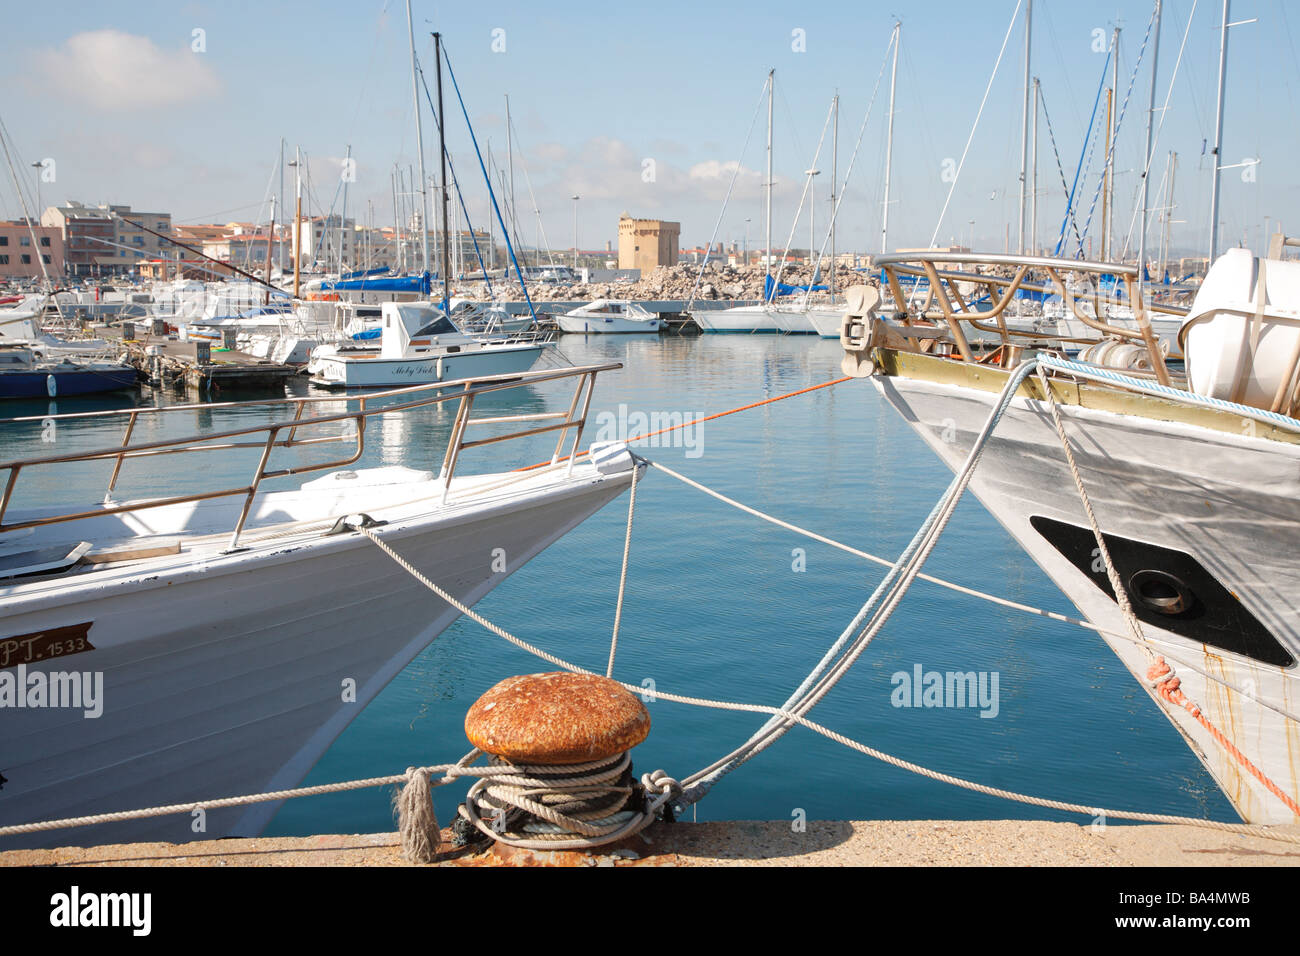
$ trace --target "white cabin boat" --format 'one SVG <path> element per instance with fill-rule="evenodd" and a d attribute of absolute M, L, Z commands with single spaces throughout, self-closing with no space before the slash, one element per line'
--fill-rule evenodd
<path fill-rule="evenodd" d="M 562 331 L 569 333 L 587 334 L 596 333 L 652 333 L 661 331 L 667 323 L 638 304 L 631 301 L 600 299 L 556 317 L 556 321 Z"/>
<path fill-rule="evenodd" d="M 439 382 L 474 377 L 520 373 L 530 370 L 549 344 L 535 337 L 507 338 L 479 338 L 464 333 L 440 310 L 427 303 L 383 303 L 380 350 L 362 346 L 324 345 L 315 348 L 307 368 L 314 384 L 329 388 L 378 388 Z"/>

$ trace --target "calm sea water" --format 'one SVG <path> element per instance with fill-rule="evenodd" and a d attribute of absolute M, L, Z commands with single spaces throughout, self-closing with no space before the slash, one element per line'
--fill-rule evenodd
<path fill-rule="evenodd" d="M 1012 612 L 920 581 L 850 673 L 811 715 L 822 724 L 902 758 L 990 785 L 1097 806 L 1236 819 L 1231 808 L 1172 727 L 1093 632 Z M 662 691 L 774 705 L 782 703 L 843 629 L 884 573 L 879 567 L 746 516 L 653 470 L 640 484 L 616 677 Z M 866 382 L 846 383 L 697 426 L 668 446 L 639 451 L 746 503 L 881 556 L 896 557 L 942 492 L 951 476 Z M 601 375 L 592 409 L 597 426 L 678 412 L 687 420 L 839 377 L 839 343 L 804 337 L 738 336 L 669 337 L 563 337 L 559 347 L 577 364 L 619 360 L 625 368 Z M 959 790 L 892 768 L 796 727 L 780 743 L 723 780 L 697 808 L 698 819 L 788 819 L 800 809 L 811 819 L 1031 818 L 1080 820 Z M 451 761 L 466 753 L 463 714 L 478 695 L 505 676 L 552 668 L 463 619 L 435 639 L 346 729 L 305 780 L 309 784 L 396 773 L 411 765 Z M 503 582 L 477 608 L 485 616 L 536 645 L 598 671 L 607 659 L 627 509 L 624 495 Z M 1072 614 L 1074 609 L 981 506 L 967 496 L 925 571 L 1039 607 Z M 660 768 L 682 778 L 745 739 L 763 718 L 652 702 L 652 735 L 633 754 L 638 772 Z M 369 790 L 287 802 L 268 829 L 271 835 L 382 831 L 393 827 L 389 790 Z M 899 708 L 891 704 L 892 674 L 928 670 L 997 674 L 997 716 L 982 718 L 980 708 Z M 387 416 L 370 436 L 365 464 L 398 464 L 437 469 L 451 417 L 439 407 L 414 416 Z M 232 463 L 215 455 L 199 474 L 190 460 L 128 473 L 124 493 L 239 485 L 254 465 L 248 454 Z M 264 413 L 213 409 L 179 414 L 137 433 L 137 440 L 265 420 Z M 550 457 L 546 440 L 466 451 L 466 471 L 496 471 Z M 514 391 L 491 405 L 502 413 L 564 409 L 569 388 L 559 383 Z M 23 501 L 36 503 L 103 488 L 103 469 L 85 468 L 72 480 L 33 480 Z M 58 449 L 102 447 L 120 440 L 118 429 L 88 422 L 61 428 Z M 4 455 L 30 453 L 40 434 L 36 423 L 0 432 Z M 440 820 L 450 821 L 465 789 L 457 784 L 434 791 Z M 57 405 L 64 412 L 112 405 L 112 400 Z M 7 414 L 45 414 L 43 403 L 5 408 Z"/>

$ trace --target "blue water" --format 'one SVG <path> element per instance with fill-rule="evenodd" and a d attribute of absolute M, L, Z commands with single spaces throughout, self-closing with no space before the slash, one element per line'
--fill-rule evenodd
<path fill-rule="evenodd" d="M 856 666 L 810 716 L 823 725 L 905 759 L 986 784 L 1090 805 L 1236 820 L 1234 812 L 1173 729 L 1094 632 L 1007 610 L 919 581 Z M 782 702 L 843 629 L 884 573 L 879 567 L 749 517 L 652 470 L 639 486 L 631 565 L 615 676 L 667 692 L 775 705 Z M 952 476 L 866 382 L 850 382 L 704 424 L 674 447 L 642 447 L 639 451 L 750 505 L 874 553 L 893 558 L 903 548 Z M 574 362 L 622 361 L 624 370 L 602 374 L 592 406 L 595 425 L 603 413 L 681 413 L 686 420 L 839 377 L 839 343 L 803 337 L 709 336 L 694 338 L 566 336 L 560 346 Z M 697 808 L 698 819 L 788 819 L 800 809 L 811 819 L 1035 818 L 1079 819 L 978 795 L 900 771 L 797 727 L 774 747 L 724 779 Z M 464 619 L 443 633 L 347 728 L 306 779 L 309 784 L 396 773 L 411 765 L 452 761 L 470 749 L 462 729 L 463 713 L 477 696 L 504 676 L 551 668 Z M 604 671 L 628 504 L 624 495 L 506 580 L 477 607 L 482 614 L 525 639 L 580 665 Z M 1074 609 L 973 497 L 963 501 L 925 571 L 1049 610 L 1073 614 Z M 682 778 L 747 738 L 763 718 L 655 701 L 650 738 L 633 754 L 638 772 L 659 768 Z M 272 835 L 391 830 L 391 793 L 387 788 L 289 801 L 269 826 Z M 978 708 L 895 708 L 891 674 L 922 669 L 998 674 L 997 717 L 982 718 Z M 451 419 L 449 408 L 386 418 L 368 437 L 367 461 L 437 468 Z M 466 451 L 466 471 L 496 471 L 549 457 L 552 443 L 541 439 Z M 502 412 L 564 409 L 570 386 L 555 383 L 509 393 L 491 404 Z M 173 462 L 130 473 L 129 493 L 166 491 L 196 481 L 192 463 Z M 184 420 L 150 427 L 158 438 L 202 425 L 233 427 L 266 419 L 263 413 L 210 410 L 168 416 Z M 121 438 L 115 426 L 63 425 L 57 450 L 109 446 Z M 234 465 L 205 464 L 204 487 L 239 484 L 256 462 L 249 451 Z M 4 456 L 32 453 L 40 434 L 36 423 L 4 432 Z M 465 788 L 456 784 L 434 792 L 440 820 L 450 820 Z M 27 502 L 67 495 L 69 483 L 34 480 Z M 103 468 L 78 473 L 85 489 L 102 488 Z M 94 407 L 64 401 L 59 412 Z M 298 460 L 323 460 L 319 448 Z M 44 402 L 20 411 L 41 415 Z"/>

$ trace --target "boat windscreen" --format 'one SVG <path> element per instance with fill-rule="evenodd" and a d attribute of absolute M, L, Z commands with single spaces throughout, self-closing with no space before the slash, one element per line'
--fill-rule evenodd
<path fill-rule="evenodd" d="M 449 319 L 443 316 L 421 328 L 412 338 L 418 337 L 456 333 L 457 329 Z"/>

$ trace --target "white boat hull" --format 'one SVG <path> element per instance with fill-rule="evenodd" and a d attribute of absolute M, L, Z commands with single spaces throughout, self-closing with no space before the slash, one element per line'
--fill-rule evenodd
<path fill-rule="evenodd" d="M 1300 658 L 1300 612 L 1294 599 L 1300 585 L 1300 446 L 1235 431 L 1062 404 L 1060 408 L 1086 485 L 1104 533 L 1189 554 L 1247 609 L 1293 658 Z M 1042 404 L 1018 396 L 998 427 L 974 475 L 970 489 L 1089 620 L 1103 629 L 1128 634 L 1123 616 L 1113 598 L 1047 539 L 1030 520 L 1049 519 L 1088 529 L 1051 417 Z M 1176 670 L 1183 691 L 1248 759 L 1295 801 L 1300 799 L 1300 724 L 1274 709 L 1300 711 L 1298 667 L 1272 664 L 1185 637 L 1146 622 L 1143 631 Z M 993 391 L 889 374 L 871 381 L 948 467 L 960 467 L 997 399 Z M 1297 817 L 1185 710 L 1160 699 L 1145 682 L 1150 661 L 1134 642 L 1102 636 L 1177 728 L 1244 819 L 1254 823 L 1297 823 Z M 1075 675 L 1054 676 L 1066 698 Z M 1177 661 L 1183 660 L 1224 682 L 1212 681 Z"/>
<path fill-rule="evenodd" d="M 704 333 L 779 333 L 781 329 L 774 316 L 772 308 L 760 306 L 743 306 L 720 310 L 700 309 L 693 312 L 691 316 Z"/>
<path fill-rule="evenodd" d="M 652 333 L 660 331 L 665 324 L 659 318 L 640 319 L 612 316 L 587 316 L 561 315 L 556 317 L 556 321 L 561 330 L 566 333 L 577 334 Z"/>
<path fill-rule="evenodd" d="M 518 345 L 455 353 L 403 358 L 361 357 L 342 355 L 314 355 L 309 367 L 313 383 L 332 388 L 383 388 L 525 372 L 532 368 L 546 345 Z"/>
<path fill-rule="evenodd" d="M 393 677 L 458 616 L 359 533 L 311 534 L 257 543 L 255 530 L 246 535 L 248 550 L 223 555 L 221 542 L 150 563 L 4 587 L 0 633 L 5 639 L 88 622 L 91 650 L 27 664 L 32 671 L 95 671 L 103 674 L 102 716 L 87 719 L 79 709 L 31 708 L 5 710 L 0 825 L 258 793 L 296 786 L 344 728 Z M 356 482 L 320 480 L 308 490 L 267 495 L 252 525 L 308 513 L 341 514 L 366 501 L 374 518 L 390 520 L 381 532 L 387 543 L 464 602 L 474 604 L 512 572 L 624 490 L 631 476 L 630 458 L 619 470 L 579 464 L 567 479 L 561 469 L 473 499 L 467 491 L 494 476 L 457 478 L 449 505 L 438 506 L 440 484 L 427 473 L 380 490 L 379 502 L 411 502 L 376 511 L 376 490 L 348 499 Z M 173 842 L 259 833 L 279 807 L 275 803 L 208 811 L 200 832 L 191 813 L 0 839 L 0 849 L 154 840 Z M 161 533 L 190 520 L 191 505 L 135 513 L 129 520 Z M 447 740 L 408 760 L 409 764 L 459 757 L 465 742 Z M 108 517 L 75 524 L 76 533 L 92 540 L 121 522 Z M 14 673 L 23 651 L 0 639 L 0 673 Z M 239 503 L 216 501 L 213 527 L 229 528 Z M 499 546 L 507 556 L 504 572 L 492 553 Z"/>

